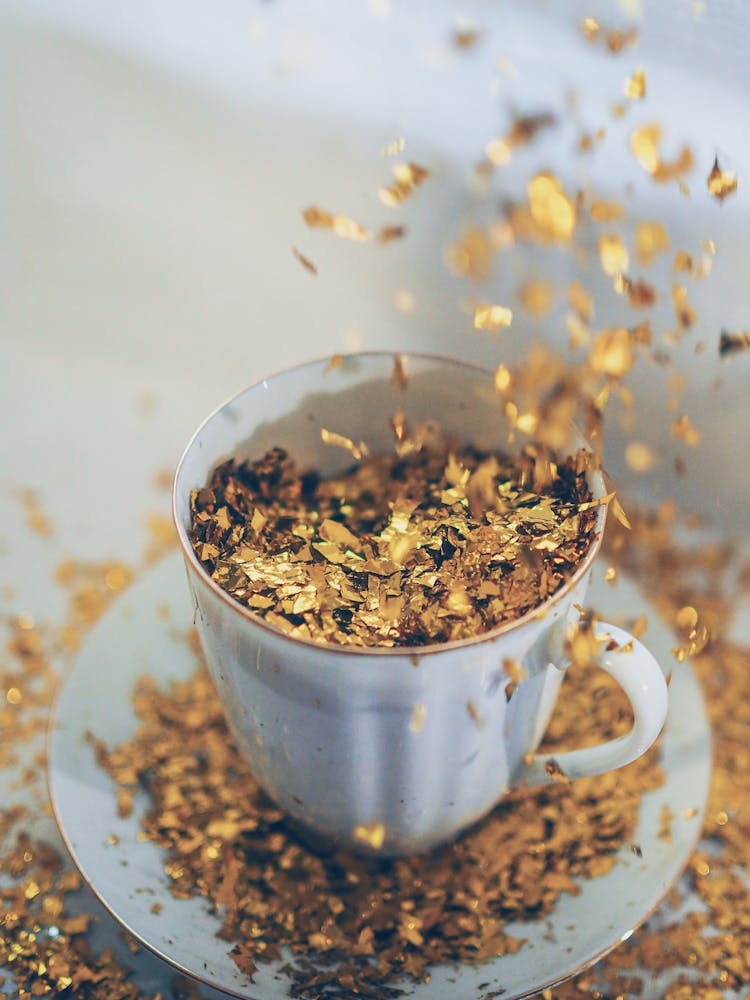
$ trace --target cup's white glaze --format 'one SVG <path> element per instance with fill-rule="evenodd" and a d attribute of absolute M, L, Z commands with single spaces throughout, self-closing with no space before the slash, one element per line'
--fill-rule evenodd
<path fill-rule="evenodd" d="M 275 444 L 286 448 L 302 467 L 333 473 L 352 463 L 349 453 L 321 442 L 321 426 L 367 442 L 373 452 L 392 449 L 391 416 L 403 409 L 409 421 L 433 419 L 455 440 L 485 448 L 507 447 L 507 432 L 490 372 L 444 358 L 410 354 L 408 384 L 403 388 L 392 381 L 393 355 L 374 353 L 348 357 L 338 368 L 320 360 L 283 372 L 246 389 L 212 414 L 191 440 L 175 475 L 174 514 L 185 557 L 200 639 L 234 737 L 261 785 L 290 815 L 320 835 L 362 849 L 356 828 L 385 828 L 384 854 L 399 854 L 425 850 L 451 837 L 489 811 L 513 785 L 545 781 L 545 759 L 528 760 L 544 733 L 563 677 L 565 629 L 582 601 L 598 541 L 572 580 L 535 613 L 469 641 L 410 649 L 334 647 L 290 638 L 235 602 L 210 579 L 194 555 L 189 541 L 191 489 L 204 485 L 214 464 L 232 455 L 255 458 Z M 659 733 L 666 714 L 667 696 L 661 669 L 638 643 L 631 654 L 612 654 L 603 666 L 620 679 L 635 709 L 636 725 L 628 738 L 557 757 L 558 762 L 570 777 L 618 767 L 644 752 Z M 520 661 L 527 673 L 508 701 L 505 659 Z M 624 644 L 632 637 L 619 631 L 614 637 Z"/>

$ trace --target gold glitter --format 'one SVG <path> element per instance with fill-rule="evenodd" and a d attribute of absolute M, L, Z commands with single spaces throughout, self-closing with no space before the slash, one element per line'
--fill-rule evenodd
<path fill-rule="evenodd" d="M 512 310 L 504 306 L 492 304 L 482 304 L 475 308 L 473 323 L 475 329 L 481 329 L 495 332 L 501 329 L 506 328 L 511 324 L 513 317 Z"/>
<path fill-rule="evenodd" d="M 28 528 L 36 534 L 42 537 L 50 537 L 54 532 L 54 527 L 51 521 L 44 511 L 34 491 L 29 489 L 23 489 L 15 493 L 22 507 Z"/>
<path fill-rule="evenodd" d="M 354 459 L 359 461 L 369 453 L 366 443 L 362 441 L 357 444 L 346 436 L 339 433 L 330 431 L 325 428 L 321 428 L 320 436 L 323 443 L 342 448 L 350 452 Z"/>
<path fill-rule="evenodd" d="M 719 348 L 719 357 L 725 358 L 746 350 L 750 347 L 750 331 L 744 332 L 734 332 L 726 330 L 722 330 L 720 335 Z"/>
<path fill-rule="evenodd" d="M 672 287 L 672 294 L 674 309 L 679 331 L 683 332 L 691 327 L 695 324 L 697 318 L 697 314 L 691 305 L 687 302 L 687 289 L 683 286 L 675 284 Z"/>
<path fill-rule="evenodd" d="M 699 432 L 693 427 L 687 414 L 683 414 L 674 421 L 671 427 L 671 435 L 681 439 L 690 447 L 697 447 L 701 440 Z"/>
<path fill-rule="evenodd" d="M 584 289 L 576 278 L 567 291 L 567 301 L 584 323 L 589 323 L 593 315 L 593 302 L 590 293 Z"/>
<path fill-rule="evenodd" d="M 627 272 L 629 265 L 629 255 L 620 235 L 601 235 L 598 242 L 601 267 L 607 275 L 613 276 Z"/>
<path fill-rule="evenodd" d="M 719 166 L 718 158 L 715 158 L 713 166 L 707 178 L 707 185 L 709 193 L 720 202 L 723 202 L 726 197 L 736 192 L 738 183 L 736 175 L 728 171 L 722 171 Z"/>
<path fill-rule="evenodd" d="M 400 137 L 388 143 L 382 150 L 382 155 L 385 157 L 391 157 L 400 154 L 404 150 L 406 143 L 404 137 Z"/>
<path fill-rule="evenodd" d="M 600 199 L 593 199 L 589 207 L 589 211 L 592 221 L 599 223 L 609 223 L 621 221 L 625 218 L 625 207 L 618 201 L 608 201 Z"/>
<path fill-rule="evenodd" d="M 589 359 L 589 363 L 594 371 L 614 377 L 622 377 L 629 371 L 634 361 L 630 332 L 625 328 L 619 327 L 611 329 L 606 329 L 597 334 L 593 341 Z"/>
<path fill-rule="evenodd" d="M 625 451 L 625 457 L 626 463 L 631 470 L 638 473 L 644 473 L 649 471 L 656 465 L 657 459 L 653 450 L 647 443 L 640 441 L 632 441 L 627 444 Z"/>
<path fill-rule="evenodd" d="M 23 698 L 21 690 L 16 687 L 10 687 L 6 692 L 6 699 L 10 705 L 18 705 L 22 702 Z"/>
<path fill-rule="evenodd" d="M 396 455 L 366 457 L 350 439 L 326 432 L 325 439 L 349 450 L 361 464 L 331 480 L 320 480 L 311 473 L 301 476 L 285 453 L 276 448 L 251 465 L 237 466 L 229 460 L 216 468 L 207 487 L 192 491 L 193 545 L 206 570 L 229 593 L 282 631 L 309 640 L 349 645 L 421 645 L 472 636 L 539 605 L 560 586 L 590 546 L 598 501 L 592 501 L 583 473 L 594 456 L 582 453 L 562 459 L 538 442 L 527 443 L 517 456 L 451 450 L 432 423 L 409 431 L 402 413 L 393 415 Z M 534 432 L 538 414 L 515 411 L 513 424 L 524 433 Z M 407 378 L 402 364 L 393 368 L 397 386 Z M 491 583 L 502 565 L 503 587 Z"/>
<path fill-rule="evenodd" d="M 634 130 L 631 134 L 630 141 L 631 150 L 639 163 L 657 182 L 665 182 L 677 179 L 693 167 L 693 157 L 689 148 L 684 146 L 676 159 L 671 163 L 662 161 L 659 149 L 662 135 L 661 125 L 653 123 Z"/>
<path fill-rule="evenodd" d="M 474 226 L 465 230 L 455 244 L 448 249 L 446 260 L 449 266 L 457 275 L 477 280 L 481 280 L 489 276 L 492 257 L 492 249 L 487 232 L 480 227 Z"/>
<path fill-rule="evenodd" d="M 317 276 L 318 272 L 316 265 L 308 258 L 299 251 L 296 247 L 292 247 L 293 256 L 301 263 L 306 270 L 315 276 Z"/>
<path fill-rule="evenodd" d="M 410 721 L 409 726 L 410 731 L 415 734 L 419 733 L 423 730 L 426 716 L 426 710 L 425 706 L 421 704 L 414 705 L 414 707 Z"/>
<path fill-rule="evenodd" d="M 550 311 L 553 304 L 553 289 L 549 282 L 542 279 L 527 279 L 518 289 L 517 296 L 522 306 L 529 315 L 535 318 L 544 318 Z"/>
<path fill-rule="evenodd" d="M 636 259 L 641 266 L 649 266 L 659 254 L 666 252 L 670 245 L 669 237 L 666 228 L 659 222 L 641 222 L 636 225 L 634 241 Z"/>
<path fill-rule="evenodd" d="M 376 240 L 381 245 L 385 245 L 399 239 L 403 238 L 406 234 L 406 227 L 402 225 L 388 225 L 381 228 L 378 233 Z"/>
<path fill-rule="evenodd" d="M 512 153 L 514 149 L 532 142 L 540 131 L 556 125 L 556 117 L 550 113 L 541 113 L 535 115 L 521 116 L 516 118 L 507 134 L 501 138 L 494 138 L 488 142 L 485 151 L 488 163 L 492 166 L 497 167 L 505 166 L 512 158 Z"/>
<path fill-rule="evenodd" d="M 353 831 L 354 838 L 361 843 L 377 851 L 382 848 L 385 840 L 385 828 L 383 824 L 379 822 L 374 822 L 370 824 L 357 826 Z"/>
<path fill-rule="evenodd" d="M 583 18 L 581 25 L 581 30 L 584 37 L 589 41 L 594 42 L 599 38 L 601 28 L 597 19 L 590 16 L 588 16 Z"/>
<path fill-rule="evenodd" d="M 617 569 L 613 566 L 609 566 L 605 571 L 604 575 L 604 579 L 607 583 L 614 584 L 617 578 Z"/>
<path fill-rule="evenodd" d="M 495 371 L 494 380 L 494 385 L 497 392 L 504 393 L 508 391 L 511 385 L 512 377 L 509 369 L 505 365 L 500 364 Z"/>
<path fill-rule="evenodd" d="M 471 698 L 466 703 L 466 708 L 469 715 L 473 722 L 480 728 L 484 726 L 485 721 L 478 711 L 475 704 Z"/>
<path fill-rule="evenodd" d="M 625 82 L 624 88 L 625 96 L 631 100 L 640 100 L 646 97 L 646 73 L 642 68 L 634 72 Z"/>
<path fill-rule="evenodd" d="M 325 211 L 314 205 L 304 210 L 302 214 L 305 222 L 312 228 L 329 228 L 337 235 L 342 238 L 360 242 L 370 239 L 372 235 L 371 231 L 362 226 L 351 218 L 341 215 L 335 215 Z"/>
<path fill-rule="evenodd" d="M 395 180 L 391 187 L 382 187 L 378 189 L 379 198 L 384 205 L 391 206 L 397 206 L 414 193 L 415 189 L 423 183 L 429 176 L 429 170 L 414 163 L 398 163 L 393 165 L 392 170 Z"/>
<path fill-rule="evenodd" d="M 576 223 L 576 212 L 575 205 L 565 192 L 560 181 L 552 173 L 540 173 L 529 182 L 527 190 L 531 217 L 542 233 L 549 238 L 561 242 L 568 241 L 572 236 Z"/>
<path fill-rule="evenodd" d="M 416 295 L 408 289 L 400 289 L 395 293 L 394 300 L 394 304 L 397 310 L 404 313 L 410 313 L 415 310 L 417 303 Z"/>

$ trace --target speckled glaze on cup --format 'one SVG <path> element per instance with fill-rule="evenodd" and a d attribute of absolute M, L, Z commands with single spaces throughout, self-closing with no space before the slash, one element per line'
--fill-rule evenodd
<path fill-rule="evenodd" d="M 565 668 L 563 644 L 567 624 L 577 616 L 573 606 L 582 602 L 601 536 L 606 508 L 599 507 L 598 538 L 569 582 L 541 606 L 525 616 L 472 639 L 415 648 L 349 648 L 290 638 L 238 603 L 212 581 L 196 557 L 189 541 L 191 489 L 203 486 L 216 463 L 231 456 L 258 458 L 271 446 L 282 445 L 301 466 L 333 475 L 352 463 L 350 454 L 321 442 L 321 427 L 365 440 L 373 452 L 392 450 L 391 416 L 402 409 L 410 423 L 432 419 L 459 444 L 506 449 L 508 432 L 489 371 L 436 355 L 408 355 L 409 384 L 401 388 L 391 380 L 394 358 L 389 352 L 347 356 L 333 369 L 325 358 L 276 374 L 244 390 L 209 416 L 190 441 L 175 475 L 173 506 L 202 646 L 233 734 L 259 783 L 292 817 L 317 834 L 358 850 L 366 846 L 354 830 L 385 828 L 382 854 L 397 855 L 426 850 L 451 838 L 491 810 L 513 786 L 547 783 L 549 758 L 534 754 L 550 717 Z M 600 745 L 556 755 L 555 760 L 571 779 L 623 766 L 647 750 L 661 730 L 667 711 L 667 691 L 660 666 L 640 643 L 618 627 L 600 625 L 620 645 L 632 642 L 632 651 L 603 653 L 600 665 L 620 682 L 633 706 L 636 722 L 628 735 Z M 520 661 L 528 674 L 507 700 L 504 660 Z M 422 729 L 411 727 L 415 706 L 424 706 Z M 601 496 L 601 478 L 591 476 L 591 491 Z"/>

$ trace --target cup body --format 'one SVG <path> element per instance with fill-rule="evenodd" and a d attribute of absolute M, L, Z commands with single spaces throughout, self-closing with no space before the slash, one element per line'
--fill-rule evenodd
<path fill-rule="evenodd" d="M 367 442 L 373 452 L 392 450 L 390 418 L 401 409 L 412 422 L 433 419 L 458 442 L 490 449 L 506 449 L 508 432 L 489 371 L 438 357 L 409 356 L 407 386 L 392 381 L 393 355 L 375 353 L 354 356 L 325 374 L 326 361 L 314 362 L 277 375 L 245 390 L 210 416 L 190 442 L 175 476 L 174 514 L 183 548 L 201 643 L 235 740 L 259 783 L 292 817 L 322 836 L 356 848 L 378 847 L 385 854 L 404 854 L 429 849 L 482 817 L 499 802 L 545 731 L 563 675 L 565 630 L 582 600 L 598 540 L 570 581 L 537 610 L 516 621 L 469 640 L 411 649 L 374 647 L 365 649 L 324 645 L 288 637 L 233 600 L 210 579 L 193 552 L 189 540 L 191 489 L 205 485 L 212 467 L 230 455 L 257 458 L 275 444 L 285 448 L 301 466 L 332 474 L 351 464 L 351 456 L 321 442 L 321 426 Z M 526 675 L 509 696 L 508 659 L 522 665 Z"/>

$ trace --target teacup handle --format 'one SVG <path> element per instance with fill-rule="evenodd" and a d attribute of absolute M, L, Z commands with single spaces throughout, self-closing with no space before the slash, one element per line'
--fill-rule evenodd
<path fill-rule="evenodd" d="M 596 775 L 622 767 L 641 756 L 652 744 L 658 736 L 666 719 L 668 704 L 667 686 L 660 665 L 645 646 L 623 629 L 604 623 L 597 623 L 596 634 L 601 637 L 611 637 L 620 647 L 632 644 L 632 651 L 626 652 L 602 650 L 597 664 L 617 681 L 629 699 L 634 712 L 634 722 L 630 732 L 625 735 L 591 747 L 554 754 L 535 754 L 525 765 L 512 783 L 514 787 L 540 785 L 560 780 L 562 775 L 572 780 L 583 777 Z"/>

